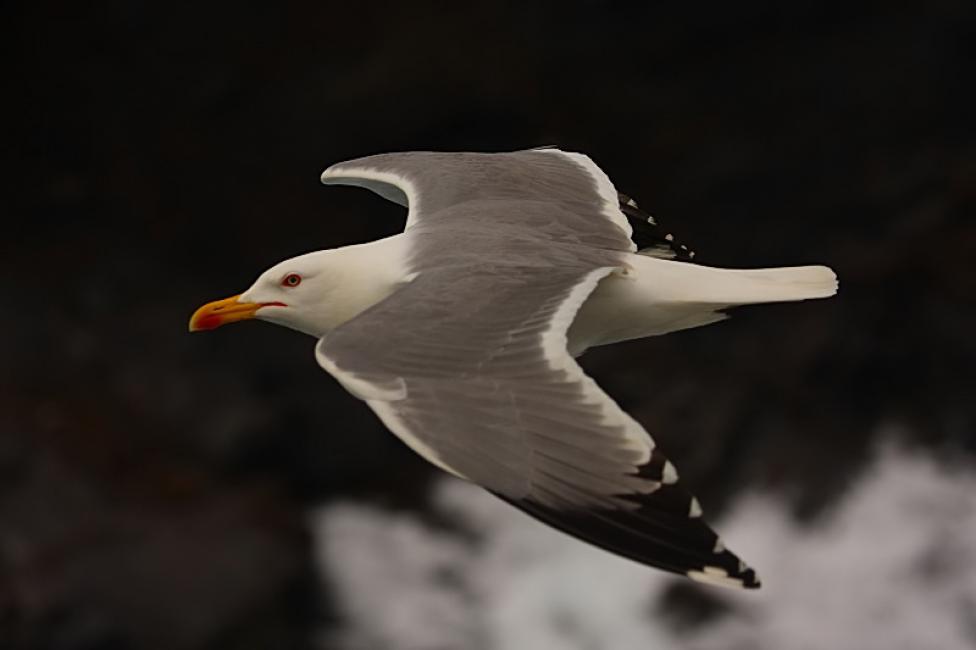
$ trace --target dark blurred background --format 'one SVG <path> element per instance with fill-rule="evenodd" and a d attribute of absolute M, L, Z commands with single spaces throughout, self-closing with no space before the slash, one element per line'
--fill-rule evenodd
<path fill-rule="evenodd" d="M 439 3 L 286 3 L 36 2 L 3 5 L 5 114 L 0 346 L 0 640 L 2 648 L 314 648 L 316 631 L 338 622 L 334 595 L 314 571 L 307 511 L 342 496 L 423 515 L 433 469 L 387 433 L 366 406 L 343 391 L 312 359 L 313 340 L 266 324 L 246 324 L 199 336 L 186 333 L 187 316 L 202 302 L 240 292 L 265 268 L 297 253 L 374 239 L 402 228 L 403 210 L 361 190 L 320 187 L 317 174 L 332 162 L 385 151 L 420 149 L 499 151 L 551 144 L 589 154 L 623 190 L 697 250 L 701 263 L 742 267 L 821 263 L 834 267 L 842 286 L 836 299 L 741 310 L 726 324 L 590 352 L 583 364 L 656 437 L 715 514 L 742 488 L 768 490 L 787 499 L 796 518 L 813 519 L 854 481 L 878 431 L 894 423 L 908 444 L 963 463 L 976 451 L 973 367 L 976 360 L 976 132 L 972 89 L 976 56 L 976 3 L 950 0 L 833 6 L 822 3 Z"/>

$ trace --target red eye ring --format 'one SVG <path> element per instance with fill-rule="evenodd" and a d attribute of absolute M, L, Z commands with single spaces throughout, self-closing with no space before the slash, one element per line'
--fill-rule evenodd
<path fill-rule="evenodd" d="M 301 282 L 302 278 L 299 274 L 295 273 L 290 273 L 284 277 L 281 283 L 283 287 L 284 286 L 290 288 L 298 286 Z"/>

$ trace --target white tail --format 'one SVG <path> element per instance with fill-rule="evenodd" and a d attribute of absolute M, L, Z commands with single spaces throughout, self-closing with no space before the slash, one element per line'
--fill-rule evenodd
<path fill-rule="evenodd" d="M 799 266 L 749 270 L 713 269 L 720 273 L 714 279 L 719 280 L 719 286 L 715 287 L 717 301 L 732 305 L 802 300 L 824 298 L 835 295 L 838 288 L 837 277 L 831 269 L 825 266 Z"/>
<path fill-rule="evenodd" d="M 838 286 L 837 277 L 830 268 L 823 266 L 806 266 L 760 269 L 723 269 L 678 262 L 646 258 L 649 262 L 642 262 L 637 275 L 658 303 L 714 305 L 716 309 L 727 306 L 824 298 L 836 294 Z"/>
<path fill-rule="evenodd" d="M 758 269 L 722 269 L 634 254 L 629 259 L 631 273 L 606 277 L 582 307 L 568 333 L 570 351 L 577 356 L 589 347 L 672 332 L 713 323 L 728 317 L 720 310 L 741 305 L 825 298 L 835 294 L 838 287 L 837 278 L 832 270 L 824 266 L 810 266 Z"/>

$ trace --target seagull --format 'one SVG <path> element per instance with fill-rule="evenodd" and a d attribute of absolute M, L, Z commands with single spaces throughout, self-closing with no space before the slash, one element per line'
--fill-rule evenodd
<path fill-rule="evenodd" d="M 591 347 L 657 335 L 716 322 L 727 317 L 726 309 L 740 305 L 824 298 L 836 294 L 837 276 L 825 266 L 754 269 L 715 268 L 693 263 L 694 252 L 667 233 L 630 198 L 617 192 L 607 175 L 586 155 L 552 147 L 504 153 L 413 152 L 379 154 L 336 164 L 322 172 L 322 183 L 364 187 L 408 209 L 404 232 L 381 240 L 300 255 L 270 267 L 242 294 L 203 305 L 190 317 L 190 331 L 208 330 L 237 321 L 259 318 L 316 337 L 315 360 L 352 394 L 365 402 L 388 428 L 419 455 L 446 472 L 480 486 L 554 528 L 632 560 L 707 583 L 738 588 L 759 588 L 759 578 L 702 519 L 702 508 L 650 435 L 587 375 L 574 359 Z M 648 246 L 639 249 L 632 224 L 639 225 Z"/>

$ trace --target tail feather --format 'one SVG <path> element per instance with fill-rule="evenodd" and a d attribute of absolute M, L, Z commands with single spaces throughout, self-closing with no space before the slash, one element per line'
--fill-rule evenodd
<path fill-rule="evenodd" d="M 568 333 L 570 352 L 576 356 L 592 346 L 657 335 L 709 324 L 727 318 L 726 309 L 743 305 L 804 300 L 830 297 L 838 291 L 837 277 L 830 268 L 823 266 L 806 266 L 760 269 L 723 269 L 636 254 L 630 257 L 628 266 L 632 273 L 622 276 L 608 276 L 582 307 Z"/>
<path fill-rule="evenodd" d="M 718 308 L 750 304 L 804 300 L 830 297 L 837 292 L 838 284 L 836 274 L 827 266 L 805 266 L 757 269 L 725 269 L 674 262 L 659 262 L 653 270 L 650 289 L 658 301 L 665 303 L 708 305 Z"/>
<path fill-rule="evenodd" d="M 723 270 L 728 283 L 726 288 L 729 292 L 720 298 L 730 304 L 748 304 L 825 298 L 835 295 L 838 289 L 837 275 L 827 266 L 802 266 L 748 270 Z"/>

